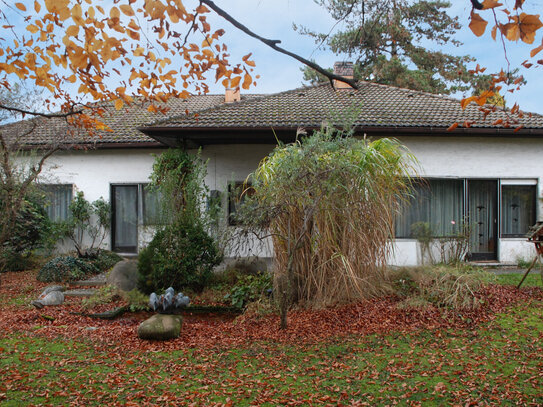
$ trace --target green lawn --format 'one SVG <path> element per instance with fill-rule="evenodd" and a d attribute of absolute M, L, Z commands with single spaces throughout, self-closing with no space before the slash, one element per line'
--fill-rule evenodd
<path fill-rule="evenodd" d="M 96 344 L 86 340 L 46 339 L 30 333 L 13 333 L 0 339 L 0 406 L 43 405 L 143 405 L 240 405 L 405 405 L 503 405 L 543 405 L 543 302 L 533 300 L 515 307 L 490 322 L 471 329 L 418 330 L 408 334 L 396 333 L 384 335 L 353 336 L 307 345 L 287 345 L 261 341 L 236 347 L 204 349 L 183 349 L 170 352 L 135 351 L 115 344 Z M 497 281 L 503 284 L 517 284 L 522 275 L 497 275 Z M 541 286 L 540 274 L 532 274 L 524 284 Z"/>
<path fill-rule="evenodd" d="M 524 273 L 519 274 L 513 273 L 508 274 L 500 274 L 495 276 L 496 282 L 500 284 L 517 286 L 523 277 Z M 528 275 L 524 281 L 521 287 L 527 287 L 532 286 L 539 287 L 543 287 L 543 282 L 542 275 L 543 271 L 539 270 L 532 270 Z"/>

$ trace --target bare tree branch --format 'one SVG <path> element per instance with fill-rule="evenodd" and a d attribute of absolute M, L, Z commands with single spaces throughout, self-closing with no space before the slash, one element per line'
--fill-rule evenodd
<path fill-rule="evenodd" d="M 334 80 L 340 81 L 348 84 L 355 89 L 359 89 L 355 81 L 354 81 L 332 73 L 323 68 L 317 64 L 277 45 L 282 41 L 278 40 L 273 40 L 262 37 L 252 31 L 214 3 L 212 0 L 200 0 L 200 2 L 208 6 L 219 15 L 243 32 L 267 45 L 276 51 L 291 57 L 306 65 L 325 76 L 332 82 Z"/>
<path fill-rule="evenodd" d="M 73 115 L 82 113 L 83 111 L 82 109 L 78 110 L 71 110 L 67 112 L 61 113 L 44 113 L 26 110 L 10 106 L 5 106 L 7 105 L 0 104 L 0 109 L 6 110 L 12 112 L 26 115 L 37 116 L 48 118 L 65 118 Z"/>

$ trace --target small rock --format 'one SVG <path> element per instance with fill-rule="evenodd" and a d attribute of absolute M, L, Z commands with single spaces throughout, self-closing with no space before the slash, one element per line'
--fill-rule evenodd
<path fill-rule="evenodd" d="M 137 288 L 138 277 L 137 262 L 132 260 L 125 260 L 117 263 L 109 273 L 106 279 L 107 284 L 112 285 L 123 291 L 129 292 L 136 288 Z"/>
<path fill-rule="evenodd" d="M 167 340 L 179 337 L 181 331 L 182 321 L 182 317 L 178 315 L 156 314 L 141 323 L 138 327 L 137 331 L 139 338 L 150 340 Z"/>
<path fill-rule="evenodd" d="M 58 285 L 53 285 L 45 288 L 38 298 L 41 299 L 45 297 L 48 294 L 52 292 L 58 291 L 62 292 L 65 291 L 66 287 Z"/>
<path fill-rule="evenodd" d="M 37 300 L 30 303 L 34 306 L 39 309 L 45 306 L 49 306 L 60 305 L 64 302 L 64 294 L 60 291 L 53 291 L 48 293 L 44 296 L 39 296 L 41 297 Z"/>

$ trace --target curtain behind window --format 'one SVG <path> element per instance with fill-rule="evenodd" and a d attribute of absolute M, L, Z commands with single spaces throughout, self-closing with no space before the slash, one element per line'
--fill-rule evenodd
<path fill-rule="evenodd" d="M 396 237 L 404 238 L 413 237 L 412 232 L 412 225 L 418 222 L 427 222 L 431 227 L 436 237 L 453 235 L 457 232 L 462 221 L 463 207 L 463 180 L 431 179 L 429 180 L 422 180 L 415 183 L 413 196 L 406 205 L 396 222 Z"/>
<path fill-rule="evenodd" d="M 143 224 L 147 226 L 150 225 L 158 225 L 163 223 L 161 218 L 160 209 L 161 194 L 158 190 L 151 188 L 146 187 L 148 186 L 143 186 L 142 190 L 143 196 Z"/>
<path fill-rule="evenodd" d="M 69 208 L 72 198 L 72 192 L 73 190 L 72 185 L 41 185 L 41 187 L 45 193 L 45 210 L 51 221 L 56 222 L 67 220 L 69 216 Z"/>
<path fill-rule="evenodd" d="M 536 200 L 536 187 L 533 185 L 502 185 L 502 236 L 524 236 L 528 231 L 529 227 L 535 223 L 536 215 L 536 210 L 535 206 Z"/>

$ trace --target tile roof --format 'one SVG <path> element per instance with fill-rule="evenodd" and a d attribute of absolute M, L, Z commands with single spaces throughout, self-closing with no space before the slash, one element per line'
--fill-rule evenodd
<path fill-rule="evenodd" d="M 230 104 L 225 104 L 199 112 L 197 117 L 184 115 L 156 121 L 142 130 L 147 131 L 166 129 L 202 129 L 299 128 L 319 128 L 324 122 L 338 125 L 354 119 L 354 125 L 360 128 L 440 128 L 444 130 L 457 121 L 461 126 L 464 121 L 475 121 L 473 128 L 497 129 L 502 126 L 491 124 L 499 119 L 505 120 L 506 112 L 500 108 L 485 117 L 477 105 L 472 103 L 463 111 L 458 100 L 448 97 L 361 81 L 358 90 L 351 89 L 335 91 L 328 83 L 309 87 L 300 88 L 280 93 L 251 98 Z M 538 114 L 525 114 L 520 121 L 524 128 L 543 130 L 543 116 Z"/>
<path fill-rule="evenodd" d="M 216 106 L 224 102 L 224 95 L 196 95 L 186 99 L 170 99 L 166 105 L 170 109 L 166 115 L 149 112 L 146 107 L 140 103 L 135 103 L 117 111 L 111 102 L 105 105 L 106 112 L 101 119 L 112 131 L 97 131 L 95 135 L 91 136 L 84 130 L 76 129 L 68 124 L 64 119 L 56 118 L 35 118 L 12 123 L 1 126 L 0 130 L 9 141 L 20 140 L 21 144 L 29 146 L 36 146 L 57 143 L 84 145 L 105 144 L 105 145 L 126 144 L 145 145 L 149 143 L 157 144 L 156 141 L 139 131 L 138 127 L 159 117 L 175 116 L 182 117 L 188 110 L 189 114 Z M 244 98 L 254 97 L 254 95 L 245 95 Z M 28 135 L 24 133 L 31 131 Z M 73 134 L 69 133 L 70 129 Z"/>

